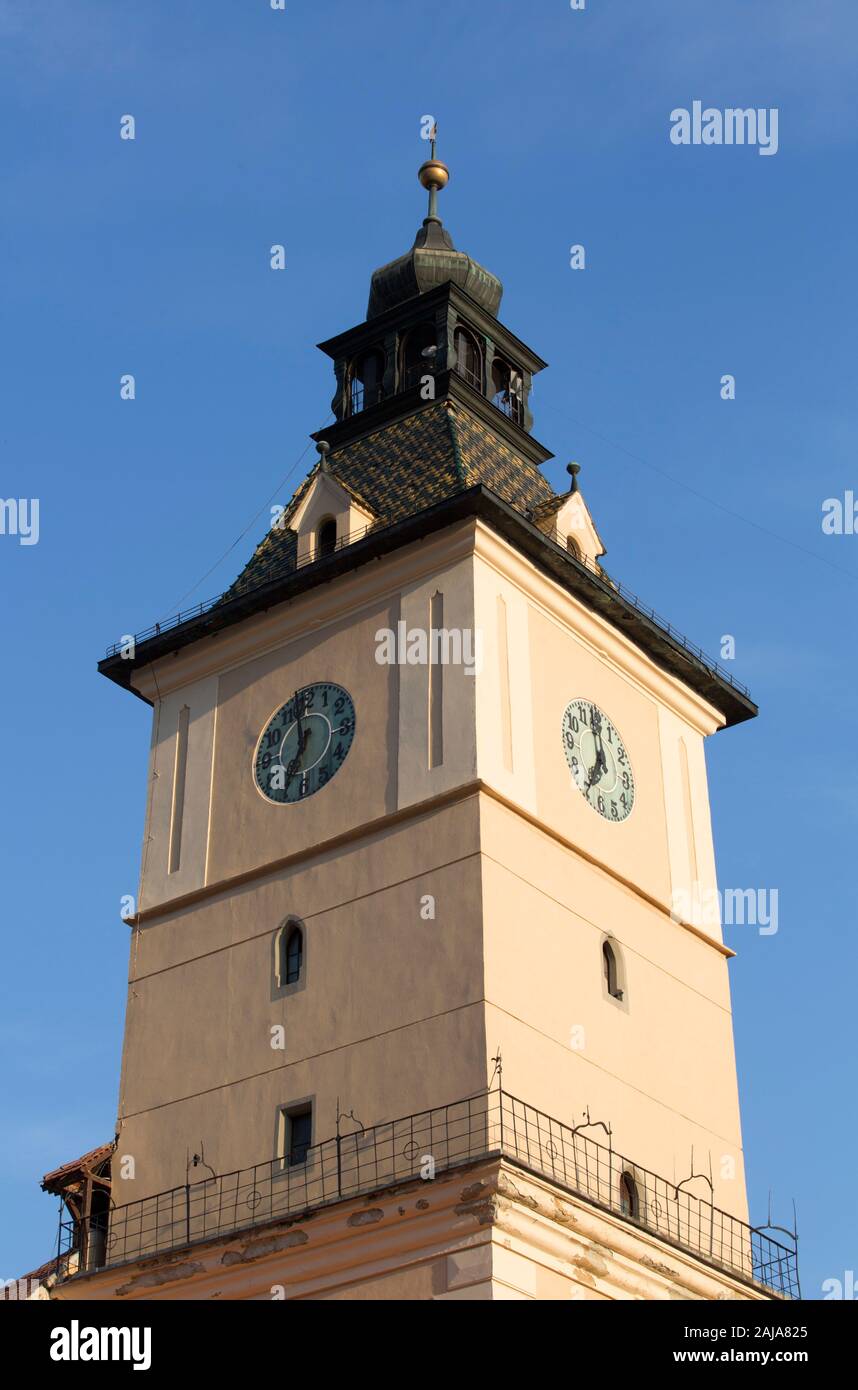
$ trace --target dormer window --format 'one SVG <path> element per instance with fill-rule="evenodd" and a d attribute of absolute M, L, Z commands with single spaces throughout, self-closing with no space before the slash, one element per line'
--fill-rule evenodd
<path fill-rule="evenodd" d="M 455 369 L 460 376 L 478 391 L 484 392 L 482 354 L 476 338 L 465 328 L 457 327 L 454 337 L 455 355 L 456 353 Z"/>
<path fill-rule="evenodd" d="M 383 383 L 385 364 L 384 354 L 379 349 L 372 349 L 355 360 L 351 368 L 349 384 L 349 408 L 351 416 L 357 414 L 380 401 L 383 397 Z"/>
<path fill-rule="evenodd" d="M 418 385 L 424 376 L 434 374 L 437 354 L 437 333 L 433 323 L 423 323 L 409 330 L 403 340 L 400 351 L 400 390 L 408 390 Z"/>
<path fill-rule="evenodd" d="M 336 519 L 327 516 L 319 525 L 317 533 L 317 558 L 321 558 L 334 552 L 337 546 L 337 524 Z"/>
<path fill-rule="evenodd" d="M 492 384 L 493 390 L 492 403 L 518 424 L 522 425 L 524 420 L 523 397 L 523 386 L 521 374 L 500 357 L 495 357 L 492 366 Z"/>

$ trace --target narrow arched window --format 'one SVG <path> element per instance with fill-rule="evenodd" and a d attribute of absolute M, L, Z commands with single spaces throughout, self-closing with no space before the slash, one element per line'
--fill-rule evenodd
<path fill-rule="evenodd" d="M 622 1001 L 624 992 L 621 984 L 616 953 L 610 943 L 605 941 L 602 948 L 604 977 L 608 993 L 612 998 Z"/>
<path fill-rule="evenodd" d="M 350 413 L 354 415 L 375 404 L 383 398 L 383 382 L 385 363 L 384 355 L 379 349 L 372 349 L 355 360 L 351 367 L 349 386 L 349 399 Z"/>
<path fill-rule="evenodd" d="M 566 542 L 567 550 L 576 560 L 581 561 L 582 557 L 581 549 L 577 541 L 573 536 L 569 535 Z"/>
<path fill-rule="evenodd" d="M 337 548 L 337 524 L 334 518 L 326 518 L 320 523 L 317 534 L 317 554 L 320 558 L 332 553 Z"/>
<path fill-rule="evenodd" d="M 407 333 L 402 341 L 400 352 L 400 390 L 408 390 L 420 384 L 422 377 L 434 374 L 436 369 L 437 349 L 437 333 L 433 323 L 424 323 L 416 326 Z"/>
<path fill-rule="evenodd" d="M 483 377 L 482 356 L 478 343 L 472 334 L 466 329 L 459 327 L 455 330 L 454 341 L 456 359 L 455 366 L 456 372 L 478 391 L 483 392 Z"/>
<path fill-rule="evenodd" d="M 284 932 L 284 959 L 282 975 L 284 985 L 297 983 L 300 979 L 303 960 L 303 934 L 299 926 L 293 924 Z"/>
<path fill-rule="evenodd" d="M 522 395 L 522 377 L 503 358 L 495 357 L 492 366 L 492 403 L 517 423 L 522 425 L 524 415 Z"/>
<path fill-rule="evenodd" d="M 637 1185 L 631 1173 L 624 1171 L 620 1179 L 620 1208 L 623 1215 L 637 1219 L 639 1215 L 639 1201 Z"/>

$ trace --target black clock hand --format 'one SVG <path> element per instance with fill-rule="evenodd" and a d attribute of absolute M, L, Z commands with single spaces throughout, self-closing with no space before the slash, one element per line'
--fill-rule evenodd
<path fill-rule="evenodd" d="M 591 721 L 591 731 L 597 746 L 596 760 L 590 771 L 587 786 L 587 791 L 599 780 L 603 772 L 607 772 L 607 762 L 601 736 L 601 720 L 594 714 Z"/>
<path fill-rule="evenodd" d="M 311 729 L 306 729 L 299 737 L 298 749 L 295 755 L 286 768 L 286 784 L 285 789 L 288 790 L 289 783 L 298 770 L 311 734 Z"/>

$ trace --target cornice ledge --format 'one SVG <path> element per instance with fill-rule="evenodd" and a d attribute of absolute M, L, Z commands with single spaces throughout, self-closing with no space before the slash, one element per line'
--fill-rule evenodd
<path fill-rule="evenodd" d="M 708 736 L 726 724 L 724 715 L 676 677 L 664 671 L 616 628 L 544 574 L 529 560 L 483 522 L 476 523 L 475 554 L 542 607 L 548 615 L 563 625 L 650 695 L 667 706 L 701 735 Z"/>

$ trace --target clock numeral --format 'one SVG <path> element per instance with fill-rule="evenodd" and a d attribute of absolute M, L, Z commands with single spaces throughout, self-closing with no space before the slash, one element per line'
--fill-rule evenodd
<path fill-rule="evenodd" d="M 623 822 L 635 804 L 635 786 L 629 757 L 617 730 L 599 707 L 590 701 L 578 699 L 567 705 L 561 723 L 561 741 L 573 781 L 592 809 L 611 822 Z M 583 735 L 589 735 L 593 741 L 591 749 L 589 740 Z"/>
<path fill-rule="evenodd" d="M 327 682 L 299 688 L 274 714 L 260 736 L 254 759 L 253 770 L 258 789 L 271 801 L 281 804 L 293 803 L 310 797 L 331 780 L 347 756 L 355 734 L 356 722 L 354 703 L 348 693 L 335 683 Z M 324 767 L 318 762 L 324 757 Z"/>

